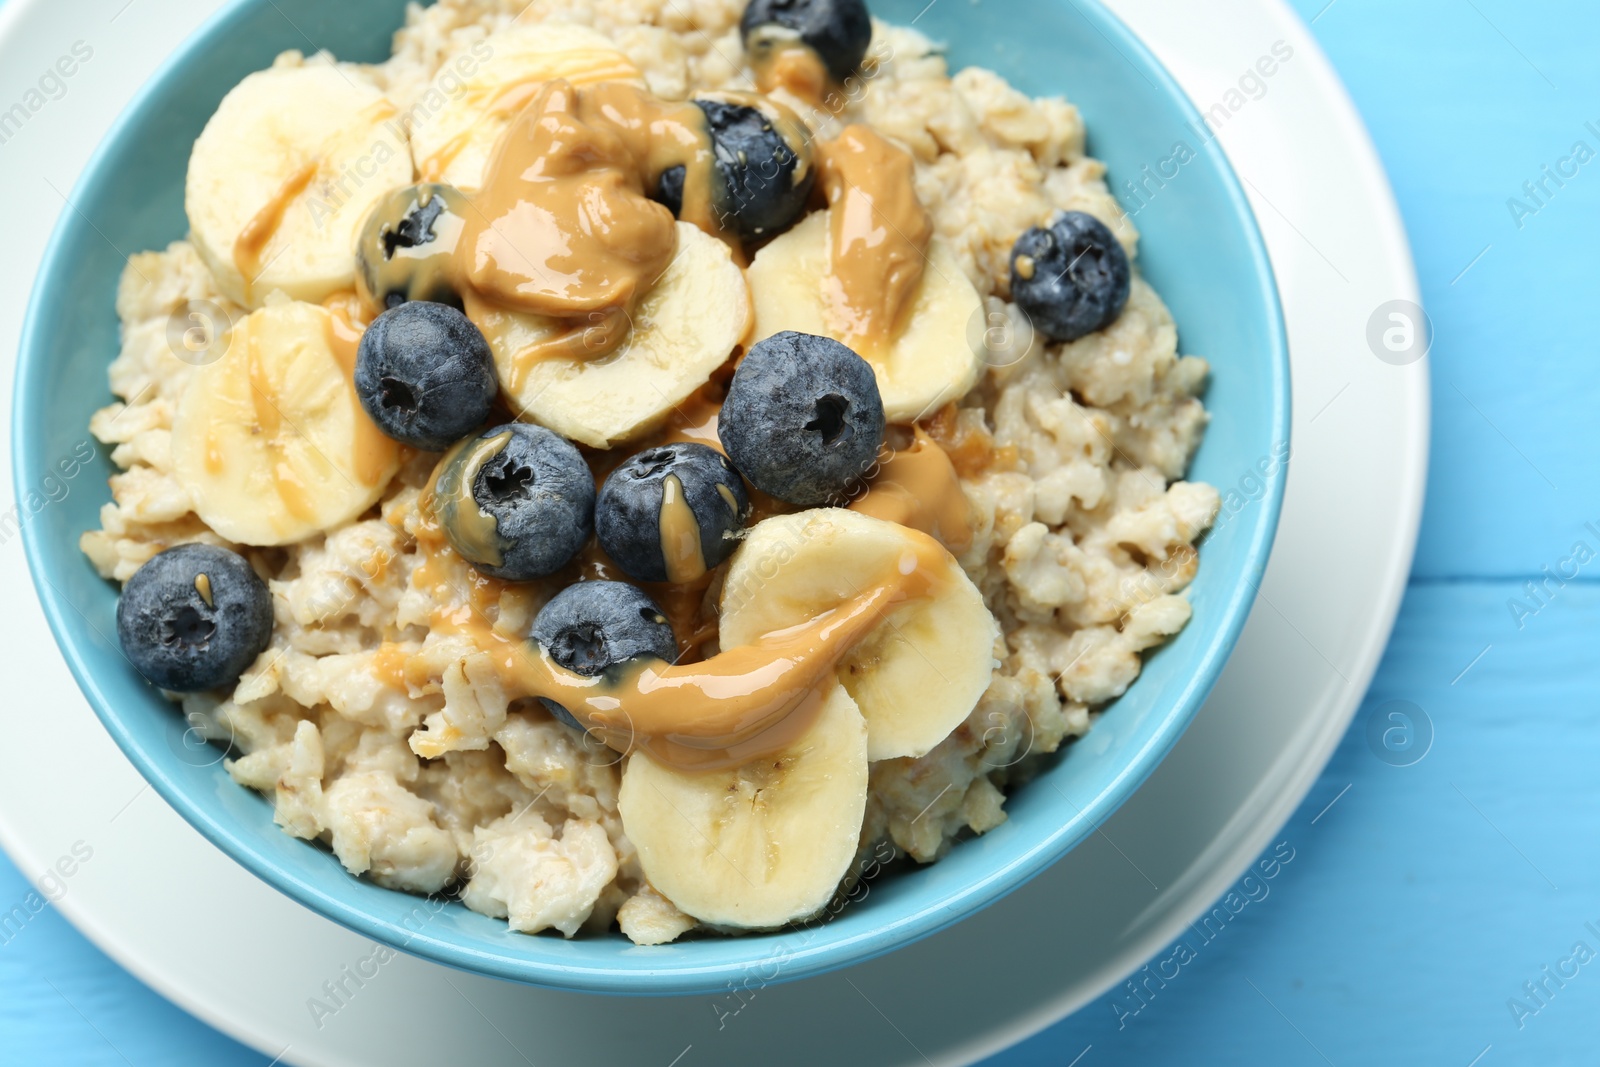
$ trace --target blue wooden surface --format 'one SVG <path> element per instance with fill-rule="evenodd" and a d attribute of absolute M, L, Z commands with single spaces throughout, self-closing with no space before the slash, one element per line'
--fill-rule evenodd
<path fill-rule="evenodd" d="M 1578 941 L 1599 953 L 1600 865 L 1594 849 L 1600 740 L 1594 709 L 1600 696 L 1600 557 L 1519 626 L 1507 602 L 1584 538 L 1599 553 L 1600 500 L 1595 427 L 1600 326 L 1600 158 L 1586 165 L 1518 228 L 1506 203 L 1583 140 L 1600 151 L 1600 68 L 1593 61 L 1600 11 L 1591 0 L 1293 0 L 1334 60 L 1368 122 L 1400 198 L 1435 328 L 1433 466 L 1418 557 L 1396 632 L 1359 721 L 1281 837 L 1294 856 L 1223 931 L 1142 1004 L 1115 993 L 991 1062 L 991 1067 L 1059 1067 L 1130 1063 L 1238 1064 L 1594 1064 L 1593 1020 L 1600 1016 L 1600 958 L 1584 967 L 1573 956 Z M 266 1064 L 145 989 L 47 909 L 0 947 L 0 1064 Z M 1365 736 L 1366 714 L 1393 699 L 1411 702 L 1432 721 L 1434 744 L 1420 763 L 1400 768 L 1377 759 Z M 0 857 L 0 900 L 22 899 L 27 883 Z M 1546 978 L 1564 964 L 1572 978 Z"/>

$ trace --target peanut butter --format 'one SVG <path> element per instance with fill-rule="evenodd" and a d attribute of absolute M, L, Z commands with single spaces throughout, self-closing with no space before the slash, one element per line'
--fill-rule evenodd
<path fill-rule="evenodd" d="M 208 575 L 204 573 L 196 574 L 194 581 L 195 590 L 208 607 L 215 607 L 214 602 L 211 583 Z"/>
<path fill-rule="evenodd" d="M 597 312 L 609 319 L 606 337 L 593 351 L 573 351 L 570 332 L 549 343 L 553 354 L 600 356 L 614 349 L 625 338 L 628 313 L 665 270 L 676 250 L 675 220 L 669 210 L 645 196 L 639 165 L 629 146 L 609 121 L 592 121 L 592 111 L 569 83 L 549 82 L 504 133 L 490 165 L 485 187 L 475 195 L 461 244 L 466 278 L 475 297 L 489 304 L 559 320 L 582 320 Z"/>
<path fill-rule="evenodd" d="M 494 331 L 498 312 L 523 312 L 554 320 L 560 328 L 553 336 L 524 347 L 513 360 L 518 378 L 543 359 L 590 360 L 614 352 L 627 338 L 638 303 L 664 272 L 676 252 L 676 222 L 670 210 L 647 196 L 668 168 L 684 167 L 682 218 L 713 234 L 722 236 L 711 195 L 714 157 L 703 113 L 691 103 L 667 103 L 626 82 L 606 82 L 579 90 L 563 80 L 540 85 L 503 134 L 487 170 L 483 189 L 475 193 L 458 254 L 467 290 L 463 295 L 468 317 Z"/>
<path fill-rule="evenodd" d="M 490 336 L 515 337 L 507 313 L 521 313 L 552 322 L 556 329 L 521 345 L 513 359 L 513 391 L 535 363 L 548 359 L 587 360 L 602 358 L 624 344 L 640 300 L 661 277 L 677 251 L 673 212 L 651 198 L 666 171 L 682 168 L 680 219 L 727 242 L 742 262 L 742 245 L 734 232 L 704 111 L 691 102 L 667 102 L 627 82 L 608 81 L 579 88 L 557 79 L 505 97 L 507 103 L 527 99 L 497 144 L 459 242 L 457 271 L 464 280 L 463 300 L 467 314 Z M 809 175 L 809 136 L 796 116 L 771 101 L 726 92 L 720 98 L 760 108 L 797 156 L 796 181 Z"/>
<path fill-rule="evenodd" d="M 926 250 L 933 233 L 931 217 L 916 196 L 912 157 L 863 124 L 847 126 L 836 139 L 816 146 L 820 183 L 830 207 L 831 263 L 824 294 L 831 326 L 841 334 L 841 339 L 864 354 L 882 352 L 898 334 L 921 283 L 926 264 Z"/>
<path fill-rule="evenodd" d="M 830 80 L 826 66 L 814 50 L 797 38 L 768 37 L 754 43 L 748 59 L 755 74 L 756 86 L 761 93 L 771 93 L 781 89 L 814 107 L 821 107 L 827 92 Z"/>
<path fill-rule="evenodd" d="M 302 194 L 318 172 L 319 162 L 313 161 L 305 164 L 288 177 L 249 221 L 237 236 L 233 249 L 234 264 L 243 277 L 245 300 L 252 300 L 254 284 L 262 271 L 261 253 L 282 224 L 283 217 L 290 203 Z"/>
<path fill-rule="evenodd" d="M 307 487 L 289 462 L 282 435 L 284 419 L 274 399 L 278 394 L 279 384 L 271 379 L 268 365 L 262 358 L 259 329 L 247 330 L 247 365 L 255 427 L 264 437 L 272 458 L 272 477 L 275 489 L 289 512 L 297 518 L 310 519 L 315 515 Z"/>
<path fill-rule="evenodd" d="M 948 456 L 958 476 L 965 478 L 976 477 L 990 470 L 1015 470 L 1019 461 L 1018 451 L 1015 445 L 998 446 L 988 430 L 962 421 L 959 417 L 959 409 L 953 404 L 947 404 L 926 421 L 926 431 Z"/>
<path fill-rule="evenodd" d="M 377 427 L 362 405 L 354 384 L 354 372 L 361 337 L 366 327 L 360 316 L 362 304 L 352 292 L 335 294 L 323 303 L 329 315 L 326 337 L 329 348 L 340 367 L 347 385 L 352 421 L 352 447 L 350 473 L 363 484 L 376 486 L 396 460 L 400 446 Z"/>
<path fill-rule="evenodd" d="M 739 764 L 782 750 L 804 731 L 820 709 L 838 663 L 900 603 L 936 596 L 953 563 L 934 539 L 916 533 L 903 558 L 834 609 L 800 625 L 781 630 L 698 663 L 670 665 L 656 660 L 637 661 L 593 678 L 560 668 L 542 649 L 523 638 L 501 634 L 488 625 L 486 617 L 467 605 L 451 605 L 435 611 L 433 629 L 465 635 L 478 650 L 488 654 L 510 698 L 545 697 L 559 703 L 619 753 L 643 749 L 659 760 L 686 769 L 710 770 Z"/>
<path fill-rule="evenodd" d="M 933 536 L 953 552 L 960 553 L 971 545 L 973 531 L 971 507 L 949 456 L 921 427 L 916 427 L 912 447 L 896 451 L 883 462 L 867 493 L 850 505 L 850 510 L 899 524 Z"/>
<path fill-rule="evenodd" d="M 693 582 L 708 571 L 702 548 L 700 527 L 692 509 L 686 500 L 683 485 L 677 475 L 667 475 L 662 484 L 663 494 L 658 516 L 660 543 L 669 582 L 675 584 Z"/>
<path fill-rule="evenodd" d="M 451 543 L 468 562 L 495 567 L 502 566 L 503 558 L 497 520 L 479 505 L 474 494 L 476 479 L 484 463 L 501 451 L 512 435 L 509 430 L 490 437 L 470 437 L 459 442 L 446 453 L 436 467 L 423 494 L 423 505 L 442 525 L 452 531 Z M 450 484 L 439 486 L 440 472 L 449 472 Z"/>
<path fill-rule="evenodd" d="M 477 88 L 464 90 L 464 103 L 480 107 L 485 115 L 504 117 L 520 111 L 551 81 L 561 79 L 577 87 L 612 81 L 633 81 L 641 78 L 639 70 L 620 53 L 607 49 L 583 48 L 545 54 L 538 63 L 529 67 L 523 77 L 506 82 L 495 83 L 487 92 Z M 475 130 L 470 128 L 450 139 L 437 151 L 419 162 L 418 171 L 424 181 L 440 181 L 451 164 L 472 141 Z"/>

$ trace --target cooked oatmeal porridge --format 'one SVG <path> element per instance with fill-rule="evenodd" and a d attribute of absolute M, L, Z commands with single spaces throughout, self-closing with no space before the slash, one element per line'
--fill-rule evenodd
<path fill-rule="evenodd" d="M 446 894 L 525 933 L 619 930 L 640 945 L 813 919 L 888 855 L 925 863 L 1004 822 L 1006 795 L 1137 679 L 1143 653 L 1179 632 L 1218 492 L 1182 477 L 1206 425 L 1204 359 L 1178 355 L 1176 327 L 1160 298 L 1131 268 L 1139 236 L 1108 192 L 1076 109 L 1062 98 L 1028 99 L 992 70 L 956 71 L 917 31 L 867 19 L 859 4 L 713 0 L 444 0 L 410 8 L 388 61 L 372 67 L 290 52 L 231 92 L 193 149 L 186 192 L 189 238 L 131 258 L 117 296 L 123 347 L 109 369 L 114 402 L 90 421 L 120 470 L 84 551 L 104 577 L 125 584 L 118 628 L 130 659 L 221 747 L 232 779 L 269 797 L 284 832 L 328 846 L 350 873 L 413 894 Z M 173 324 L 208 306 L 227 320 L 198 351 L 172 345 Z"/>

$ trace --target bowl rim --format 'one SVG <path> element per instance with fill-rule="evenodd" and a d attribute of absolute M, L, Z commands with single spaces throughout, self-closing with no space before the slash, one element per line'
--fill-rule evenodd
<path fill-rule="evenodd" d="M 263 881 L 321 915 L 381 944 L 461 970 L 518 983 L 577 992 L 624 995 L 687 995 L 720 992 L 750 975 L 750 965 L 774 959 L 772 951 L 752 953 L 751 960 L 649 967 L 546 961 L 481 949 L 380 918 L 283 867 L 216 818 L 141 745 L 123 723 L 70 630 L 65 599 L 48 579 L 37 524 L 23 523 L 20 528 L 30 576 L 58 648 L 97 717 L 132 764 L 163 799 L 210 842 Z M 1289 464 L 1284 463 L 1267 479 L 1238 581 L 1217 600 L 1217 619 L 1199 664 L 1155 720 L 1144 741 L 1098 794 L 1073 817 L 1009 859 L 951 892 L 872 929 L 781 953 L 782 973 L 765 981 L 791 981 L 867 961 L 937 932 L 1009 895 L 1090 835 L 1143 783 L 1187 729 L 1231 656 L 1259 588 L 1279 525 Z M 23 402 L 23 388 L 41 357 L 44 288 L 59 274 L 79 195 L 104 167 L 118 134 L 175 73 L 264 0 L 229 0 L 163 60 L 107 128 L 76 179 L 41 258 L 19 338 L 12 430 L 12 483 L 21 488 L 34 467 L 37 414 Z M 1255 214 L 1219 139 L 1212 138 L 1199 151 L 1212 156 L 1229 210 L 1239 220 L 1268 320 L 1272 441 L 1289 442 L 1291 412 L 1287 328 L 1276 279 Z M 1195 129 L 1204 121 L 1194 103 L 1140 38 L 1098 0 L 1067 0 L 1083 19 L 1166 96 Z"/>

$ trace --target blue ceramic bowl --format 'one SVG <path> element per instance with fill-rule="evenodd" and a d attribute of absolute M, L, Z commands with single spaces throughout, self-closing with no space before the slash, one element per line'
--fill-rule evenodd
<path fill-rule="evenodd" d="M 328 851 L 289 837 L 274 825 L 268 801 L 230 781 L 217 754 L 186 741 L 180 715 L 132 671 L 115 644 L 115 588 L 97 576 L 76 545 L 106 498 L 97 483 L 112 472 L 103 447 L 65 499 L 39 512 L 24 529 L 29 564 L 55 636 L 86 696 L 122 749 L 165 799 L 217 846 L 285 894 L 367 937 L 464 970 L 540 985 L 606 993 L 657 994 L 721 991 L 734 982 L 786 980 L 847 966 L 933 933 L 1002 897 L 1070 850 L 1127 798 L 1170 749 L 1213 686 L 1244 623 L 1273 540 L 1284 482 L 1283 465 L 1271 461 L 1288 440 L 1289 395 L 1286 341 L 1271 269 L 1250 210 L 1229 165 L 1182 92 L 1137 39 L 1093 0 L 1039 0 L 1023 18 L 1006 18 L 989 5 L 872 0 L 879 17 L 917 27 L 949 45 L 951 65 L 996 68 L 1027 94 L 1065 94 L 1081 108 L 1090 127 L 1092 152 L 1108 163 L 1116 189 L 1149 165 L 1165 184 L 1147 182 L 1141 201 L 1123 196 L 1143 233 L 1140 267 L 1171 307 L 1187 351 L 1208 355 L 1215 369 L 1207 400 L 1213 419 L 1190 476 L 1237 492 L 1229 501 L 1244 505 L 1204 542 L 1189 627 L 1147 661 L 1142 678 L 1043 777 L 1012 794 L 1007 822 L 927 868 L 878 879 L 864 900 L 812 929 L 643 948 L 618 935 L 564 939 L 518 934 L 457 904 L 441 906 L 351 877 Z M 380 61 L 403 14 L 404 0 L 239 0 L 186 43 L 132 102 L 86 167 L 44 258 L 23 333 L 13 418 L 16 496 L 47 495 L 85 439 L 90 413 L 110 400 L 105 369 L 119 347 L 113 298 L 126 253 L 163 246 L 186 233 L 182 188 L 190 146 L 225 92 L 284 49 L 326 48 L 350 60 Z M 1181 166 L 1171 161 L 1180 142 L 1195 154 Z"/>

